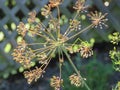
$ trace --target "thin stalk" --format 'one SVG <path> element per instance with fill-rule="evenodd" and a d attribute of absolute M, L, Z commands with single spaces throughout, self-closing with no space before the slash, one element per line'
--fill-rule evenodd
<path fill-rule="evenodd" d="M 51 49 L 51 48 L 56 46 L 53 45 L 51 45 L 44 48 L 41 48 L 33 50 L 33 52 L 40 50 L 39 51 L 41 50 L 50 49 Z"/>
<path fill-rule="evenodd" d="M 48 56 L 49 56 L 49 54 L 53 51 L 54 47 L 52 48 L 48 49 L 50 48 L 40 51 L 34 53 L 36 54 L 40 54 L 38 55 L 43 54 L 47 52 L 49 52 L 45 55 Z"/>
<path fill-rule="evenodd" d="M 85 31 L 89 29 L 94 25 L 92 24 L 90 25 L 79 32 L 75 34 L 66 40 L 63 42 L 65 42 L 75 37 Z"/>
<path fill-rule="evenodd" d="M 69 26 L 65 32 L 63 36 L 64 36 L 69 32 L 70 26 Z M 74 17 L 73 19 L 74 21 L 76 19 L 79 14 L 79 10 Z M 72 22 L 73 25 L 73 20 Z"/>
<path fill-rule="evenodd" d="M 37 35 L 46 39 L 47 38 L 43 35 L 39 33 L 35 33 Z M 33 32 L 34 33 L 34 31 L 30 30 L 31 34 Z"/>
<path fill-rule="evenodd" d="M 54 40 L 56 41 L 56 40 L 52 34 L 48 32 L 47 33 L 48 30 L 45 25 L 41 22 L 41 24 L 45 29 L 45 30 L 41 30 L 48 35 Z M 50 16 L 54 17 L 52 15 L 52 14 Z M 46 29 L 47 31 L 45 31 Z"/>
<path fill-rule="evenodd" d="M 50 18 L 53 19 L 54 19 L 53 15 L 50 13 Z"/>
<path fill-rule="evenodd" d="M 48 58 L 48 61 L 46 65 L 43 70 L 44 71 L 50 62 L 52 57 L 51 58 L 52 54 L 54 54 L 56 50 L 56 48 L 55 48 Z"/>
<path fill-rule="evenodd" d="M 58 15 L 58 20 L 60 24 L 60 9 L 58 5 L 57 7 Z M 60 29 L 59 27 L 57 35 L 59 39 L 60 33 Z"/>
<path fill-rule="evenodd" d="M 82 80 L 84 84 L 87 89 L 87 90 L 91 90 L 82 77 L 74 64 L 71 59 L 68 53 L 67 52 L 67 51 L 64 47 L 63 50 L 68 59 L 70 63 L 74 69 L 75 71 L 81 79 Z"/>
<path fill-rule="evenodd" d="M 61 79 L 61 60 L 60 62 L 61 58 L 61 55 L 60 57 L 61 53 L 60 47 L 58 47 L 58 51 L 59 57 L 59 65 L 60 75 L 59 75 Z"/>
<path fill-rule="evenodd" d="M 56 42 L 56 40 L 53 34 L 51 32 L 50 35 Z M 52 14 L 50 12 L 50 18 L 54 20 L 54 18 Z"/>
<path fill-rule="evenodd" d="M 43 45 L 48 44 L 46 42 L 44 43 L 31 43 L 27 44 L 28 46 L 37 45 Z M 52 45 L 52 43 L 49 44 Z"/>

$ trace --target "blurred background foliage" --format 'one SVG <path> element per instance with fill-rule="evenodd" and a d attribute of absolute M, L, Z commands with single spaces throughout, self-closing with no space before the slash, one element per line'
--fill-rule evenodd
<path fill-rule="evenodd" d="M 21 36 L 18 35 L 16 31 L 16 27 L 20 21 L 26 22 L 26 18 L 28 17 L 28 12 L 33 11 L 31 10 L 36 10 L 38 18 L 38 20 L 41 19 L 41 21 L 47 25 L 47 19 L 43 18 L 40 13 L 41 8 L 47 3 L 48 3 L 48 0 L 4 0 L 0 0 L 0 78 L 7 78 L 12 74 L 16 74 L 17 72 L 21 72 L 25 69 L 24 68 L 19 66 L 12 58 L 11 53 L 13 49 L 17 46 L 17 42 L 21 41 L 22 40 Z M 108 37 L 109 34 L 116 31 L 120 32 L 120 0 L 86 0 L 86 4 L 88 5 L 88 12 L 98 10 L 96 11 L 100 11 L 103 13 L 108 13 L 108 15 L 107 17 L 109 21 L 108 22 L 108 28 L 105 28 L 101 30 L 92 30 L 85 32 L 79 36 L 84 40 L 90 40 L 90 38 L 94 38 L 96 42 L 96 43 L 100 43 L 109 42 Z M 91 83 L 93 84 L 93 82 L 96 84 L 95 90 L 98 86 L 99 88 L 96 90 L 104 90 L 105 87 L 107 87 L 103 85 L 106 83 L 106 79 L 105 79 L 111 72 L 112 71 L 108 71 L 111 69 L 109 65 L 106 65 L 103 70 L 103 65 L 94 60 L 85 66 L 88 67 L 86 70 L 87 73 L 85 74 L 86 76 L 85 78 L 91 79 L 93 78 L 95 80 L 87 80 L 90 86 L 92 86 Z M 62 14 L 61 24 L 65 24 L 65 27 L 63 27 L 63 31 L 66 26 L 66 24 L 70 18 L 74 16 L 75 13 L 73 9 L 72 10 L 72 5 L 74 4 L 76 0 L 64 0 L 64 2 L 61 6 L 61 12 L 63 15 Z M 90 23 L 91 22 L 86 22 L 88 18 L 85 15 L 85 13 L 82 13 L 81 17 L 79 17 L 82 23 L 82 27 L 84 27 Z M 96 72 L 88 69 L 91 69 L 96 68 L 91 66 L 97 66 L 98 71 Z M 26 38 L 28 42 L 32 42 L 32 39 L 27 36 Z M 53 15 L 56 16 L 56 10 L 54 8 L 53 12 Z M 102 71 L 102 75 L 100 79 L 99 77 L 99 75 Z M 99 79 L 101 80 L 97 84 L 97 80 Z M 68 88 L 65 84 L 65 88 L 67 89 Z M 68 74 L 66 73 L 63 75 L 65 76 Z M 36 63 L 31 64 L 34 66 Z M 99 85 L 99 84 L 100 82 L 101 84 L 100 88 Z M 69 68 L 69 66 L 65 68 Z M 66 63 L 65 63 L 66 65 L 68 64 Z M 79 67 L 82 68 L 84 67 Z M 77 90 L 79 89 L 74 89 Z M 94 76 L 93 74 L 94 72 Z"/>
<path fill-rule="evenodd" d="M 113 73 L 113 69 L 111 64 L 106 64 L 102 62 L 101 63 L 101 59 L 97 60 L 99 59 L 96 59 L 96 57 L 91 58 L 87 60 L 87 62 L 82 60 L 82 59 L 78 57 L 81 55 L 77 54 L 75 58 L 72 60 L 75 60 L 74 64 L 76 65 L 80 72 L 83 77 L 84 78 L 86 79 L 86 83 L 90 86 L 91 90 L 111 90 L 111 87 L 109 81 L 110 83 L 110 79 Z M 68 62 L 65 62 L 64 68 L 65 68 L 63 72 L 63 78 L 65 81 L 64 90 L 85 90 L 87 89 L 83 86 L 84 87 L 78 87 L 78 88 L 74 86 L 71 85 L 69 80 L 68 77 L 69 76 L 74 73 L 74 71 L 71 66 Z M 103 68 L 104 66 L 104 70 Z"/>

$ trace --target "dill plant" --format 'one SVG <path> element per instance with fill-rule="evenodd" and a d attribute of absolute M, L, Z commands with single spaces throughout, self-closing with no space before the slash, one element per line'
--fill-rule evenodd
<path fill-rule="evenodd" d="M 14 49 L 13 54 L 13 59 L 17 62 L 24 66 L 29 71 L 24 71 L 24 75 L 30 85 L 33 81 L 37 81 L 45 72 L 45 70 L 51 60 L 56 53 L 58 53 L 59 69 L 59 76 L 53 76 L 50 80 L 50 85 L 56 90 L 61 90 L 64 81 L 62 78 L 62 67 L 64 62 L 64 58 L 63 55 L 66 55 L 67 58 L 70 63 L 74 69 L 75 71 L 75 73 L 69 76 L 69 79 L 72 85 L 75 85 L 76 87 L 83 86 L 83 85 L 89 90 L 91 90 L 82 77 L 80 73 L 74 64 L 70 57 L 69 53 L 80 53 L 81 57 L 86 58 L 87 58 L 92 55 L 93 55 L 92 46 L 86 41 L 80 40 L 82 39 L 77 39 L 76 41 L 72 43 L 69 43 L 69 39 L 70 40 L 76 37 L 82 33 L 83 32 L 91 29 L 94 28 L 100 27 L 102 29 L 103 26 L 108 26 L 104 23 L 108 20 L 104 17 L 108 14 L 103 14 L 103 16 L 101 12 L 94 11 L 96 12 L 91 12 L 88 14 L 87 15 L 90 19 L 91 20 L 91 24 L 88 26 L 82 29 L 81 28 L 81 23 L 77 18 L 81 15 L 79 14 L 87 9 L 87 7 L 85 4 L 85 0 L 77 0 L 74 6 L 72 7 L 76 10 L 76 14 L 73 19 L 70 19 L 68 28 L 62 34 L 61 29 L 62 29 L 60 24 L 61 14 L 60 10 L 60 6 L 63 2 L 63 0 L 49 0 L 49 3 L 42 8 L 41 11 L 41 16 L 42 14 L 45 18 L 49 18 L 48 22 L 48 26 L 45 25 L 41 22 L 37 22 L 36 19 L 36 12 L 34 11 L 29 13 L 28 23 L 26 23 L 30 25 L 30 27 L 26 27 L 25 23 L 21 22 L 19 24 L 17 27 L 17 30 L 19 34 L 23 37 L 23 40 L 25 38 L 26 34 L 31 33 L 32 36 L 35 37 L 40 37 L 41 42 L 28 43 L 24 40 L 18 43 L 18 45 L 16 49 Z M 34 58 L 39 62 L 41 66 L 39 67 L 36 66 L 33 70 L 29 69 L 31 68 L 31 64 Z M 52 9 L 55 8 L 57 9 L 57 17 L 54 17 L 52 14 Z M 39 46 L 39 48 L 30 48 L 33 46 Z M 71 35 L 69 35 L 73 32 L 75 32 L 75 34 Z M 74 43 L 76 42 L 80 42 L 78 43 Z"/>
<path fill-rule="evenodd" d="M 117 71 L 120 72 L 120 51 L 118 47 L 116 46 L 119 46 L 120 40 L 120 33 L 118 32 L 114 32 L 113 34 L 109 35 L 110 42 L 114 45 L 114 46 L 113 50 L 110 50 L 109 54 L 113 64 L 113 68 Z M 113 89 L 114 90 L 120 90 L 120 82 L 119 80 L 117 84 Z"/>

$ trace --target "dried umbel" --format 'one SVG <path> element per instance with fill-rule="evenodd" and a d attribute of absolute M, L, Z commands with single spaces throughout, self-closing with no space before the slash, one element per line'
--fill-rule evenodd
<path fill-rule="evenodd" d="M 77 87 L 81 86 L 82 82 L 81 78 L 76 74 L 72 74 L 74 75 L 69 76 L 69 79 L 72 85 L 75 85 Z"/>
<path fill-rule="evenodd" d="M 39 80 L 37 79 L 40 78 L 41 74 L 42 76 L 43 70 L 40 68 L 37 67 L 33 70 L 29 71 L 25 71 L 24 74 L 25 78 L 27 78 L 29 84 L 34 80 L 35 81 Z"/>
<path fill-rule="evenodd" d="M 87 15 L 89 16 L 91 21 L 92 21 L 92 23 L 96 29 L 99 25 L 100 29 L 102 29 L 104 27 L 102 26 L 109 27 L 104 23 L 109 20 L 105 18 L 107 14 L 106 12 L 103 16 L 101 12 L 99 12 L 95 11 L 94 13 L 92 12 L 89 14 Z"/>
<path fill-rule="evenodd" d="M 79 12 L 83 11 L 88 7 L 86 6 L 85 5 L 85 0 L 78 0 L 75 4 L 75 6 L 73 8 Z"/>
<path fill-rule="evenodd" d="M 56 7 L 60 5 L 63 0 L 49 0 L 49 4 L 50 3 L 49 5 L 52 7 Z"/>
<path fill-rule="evenodd" d="M 48 17 L 48 26 L 47 26 L 43 23 L 41 21 L 39 22 L 36 21 L 36 14 L 38 14 L 34 11 L 29 13 L 29 16 L 27 25 L 31 25 L 30 26 L 26 28 L 26 23 L 20 22 L 17 29 L 18 33 L 23 37 L 23 40 L 25 40 L 25 35 L 29 35 L 33 36 L 30 38 L 34 38 L 35 36 L 34 42 L 30 43 L 24 42 L 25 41 L 20 42 L 15 50 L 14 50 L 12 55 L 13 55 L 14 60 L 21 64 L 26 68 L 30 70 L 29 71 L 25 71 L 24 74 L 25 78 L 27 78 L 29 84 L 30 84 L 34 81 L 37 81 L 38 79 L 43 73 L 50 62 L 52 58 L 58 55 L 58 58 L 60 73 L 58 77 L 54 76 L 53 77 L 51 80 L 51 86 L 54 87 L 55 90 L 58 90 L 63 87 L 61 86 L 63 82 L 63 81 L 61 73 L 62 73 L 62 68 L 64 61 L 64 57 L 62 56 L 66 55 L 67 58 L 70 63 L 74 69 L 76 73 L 71 76 L 70 79 L 72 83 L 73 84 L 78 87 L 79 86 L 81 86 L 81 83 L 82 81 L 84 86 L 89 90 L 91 90 L 90 89 L 80 74 L 78 70 L 71 59 L 69 53 L 80 53 L 80 54 L 82 58 L 86 58 L 94 54 L 93 53 L 91 46 L 92 47 L 87 41 L 83 41 L 80 39 L 75 40 L 75 42 L 71 42 L 71 43 L 68 41 L 76 37 L 86 30 L 89 30 L 94 27 L 97 26 L 103 22 L 105 23 L 106 20 L 105 19 L 106 14 L 104 15 L 99 14 L 95 13 L 95 16 L 93 13 L 89 15 L 92 21 L 92 24 L 82 29 L 81 26 L 82 22 L 79 20 L 78 19 L 80 15 L 80 12 L 86 8 L 84 0 L 77 0 L 76 4 L 75 4 L 74 8 L 76 11 L 77 12 L 74 18 L 70 19 L 68 24 L 69 24 L 68 28 L 62 32 L 62 25 L 60 25 L 61 16 L 60 7 L 59 9 L 61 2 L 62 4 L 63 0 L 49 0 L 49 3 L 42 8 L 41 13 L 44 17 Z M 31 66 L 30 64 L 34 61 L 36 61 L 40 63 L 40 67 L 36 67 L 35 69 L 31 70 Z M 52 10 L 53 8 L 57 8 L 57 17 L 54 17 L 52 14 Z M 73 33 L 74 31 L 74 35 Z M 37 40 L 36 38 L 37 36 Z"/>
<path fill-rule="evenodd" d="M 80 30 L 81 28 L 81 26 L 80 21 L 76 20 L 70 20 L 70 29 L 73 30 Z"/>
<path fill-rule="evenodd" d="M 24 37 L 26 35 L 27 29 L 25 26 L 26 25 L 22 22 L 21 21 L 17 27 L 18 34 L 22 35 Z"/>
<path fill-rule="evenodd" d="M 31 23 L 35 22 L 36 16 L 36 12 L 34 11 L 32 12 L 30 12 L 29 15 L 28 22 Z"/>
<path fill-rule="evenodd" d="M 83 46 L 80 48 L 80 55 L 84 58 L 88 58 L 88 57 L 93 55 L 93 51 L 92 51 L 91 47 Z"/>
<path fill-rule="evenodd" d="M 13 59 L 17 62 L 21 64 L 26 68 L 30 68 L 31 62 L 31 61 L 35 56 L 35 55 L 32 50 L 31 48 L 28 48 L 25 42 L 26 41 L 23 41 L 19 43 L 16 49 L 15 48 L 13 53 L 14 54 L 12 54 L 14 58 Z"/>
<path fill-rule="evenodd" d="M 63 79 L 62 79 L 59 77 L 53 76 L 50 80 L 50 86 L 54 88 L 56 90 L 60 90 L 61 86 L 63 83 Z"/>

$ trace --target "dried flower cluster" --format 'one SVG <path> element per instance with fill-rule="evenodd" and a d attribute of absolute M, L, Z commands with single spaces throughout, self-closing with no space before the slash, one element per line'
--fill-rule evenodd
<path fill-rule="evenodd" d="M 75 6 L 73 8 L 79 12 L 83 11 L 88 7 L 86 6 L 85 5 L 85 0 L 78 0 L 75 4 Z"/>
<path fill-rule="evenodd" d="M 29 71 L 25 71 L 24 74 L 25 78 L 29 79 L 28 80 L 29 85 L 33 80 L 36 81 L 39 79 L 42 74 L 43 70 L 40 68 L 37 67 L 33 70 Z"/>
<path fill-rule="evenodd" d="M 56 90 L 60 90 L 60 88 L 63 83 L 63 79 L 62 79 L 59 77 L 54 76 L 50 79 L 51 83 L 50 81 L 51 88 L 52 87 Z"/>
<path fill-rule="evenodd" d="M 50 81 L 51 81 L 50 85 L 56 89 L 54 90 L 60 90 L 63 81 L 61 73 L 62 73 L 62 69 L 61 68 L 64 62 L 63 54 L 65 54 L 68 59 L 70 63 L 73 67 L 76 73 L 76 74 L 71 75 L 69 78 L 71 82 L 71 84 L 73 84 L 76 86 L 80 86 L 82 81 L 88 90 L 90 90 L 89 88 L 82 77 L 79 73 L 79 72 L 73 63 L 68 52 L 71 53 L 80 53 L 81 57 L 86 58 L 87 58 L 92 55 L 93 55 L 92 47 L 87 41 L 83 41 L 80 39 L 72 43 L 69 43 L 68 41 L 74 38 L 83 32 L 94 27 L 105 25 L 104 23 L 108 20 L 104 19 L 107 14 L 102 15 L 101 13 L 97 12 L 95 12 L 95 14 L 92 13 L 88 15 L 91 18 L 92 22 L 93 23 L 83 29 L 81 29 L 81 25 L 82 23 L 78 20 L 78 16 L 80 16 L 80 12 L 85 10 L 86 9 L 85 0 L 77 0 L 76 4 L 73 7 L 77 12 L 74 18 L 70 20 L 68 28 L 62 34 L 61 29 L 62 29 L 60 23 L 61 15 L 60 10 L 60 6 L 63 1 L 64 0 L 49 0 L 49 3 L 42 8 L 41 13 L 44 17 L 48 18 L 48 26 L 45 25 L 41 22 L 37 22 L 36 19 L 36 14 L 38 14 L 34 11 L 29 13 L 28 23 L 27 24 L 31 25 L 28 27 L 26 27 L 26 24 L 22 22 L 20 22 L 17 28 L 18 33 L 24 38 L 26 35 L 27 34 L 31 34 L 32 36 L 33 37 L 38 38 L 38 39 L 33 42 L 35 43 L 29 43 L 24 41 L 24 40 L 20 42 L 15 50 L 14 50 L 12 55 L 13 55 L 14 60 L 21 64 L 26 68 L 29 69 L 29 71 L 25 71 L 24 74 L 25 78 L 27 78 L 29 84 L 30 84 L 34 81 L 37 81 L 40 76 L 44 73 L 46 68 L 53 57 L 57 53 L 58 53 L 58 57 L 60 72 L 60 76 L 56 77 L 57 76 L 53 76 Z M 30 65 L 33 60 L 37 60 L 40 64 L 42 66 L 36 68 L 30 71 L 31 65 Z M 52 13 L 52 9 L 55 8 L 57 8 L 58 15 L 57 17 L 53 17 Z M 77 32 L 74 34 L 72 34 L 72 32 Z"/>
<path fill-rule="evenodd" d="M 101 30 L 103 27 L 103 26 L 107 27 L 109 26 L 104 23 L 109 20 L 104 17 L 108 14 L 106 12 L 103 16 L 101 12 L 98 13 L 96 10 L 94 13 L 92 12 L 89 14 L 87 15 L 89 16 L 91 20 L 94 25 L 95 29 L 96 28 L 99 26 Z"/>
<path fill-rule="evenodd" d="M 69 76 L 69 80 L 71 81 L 71 84 L 76 86 L 77 87 L 81 86 L 82 82 L 81 78 L 76 74 L 72 74 L 74 75 Z"/>

